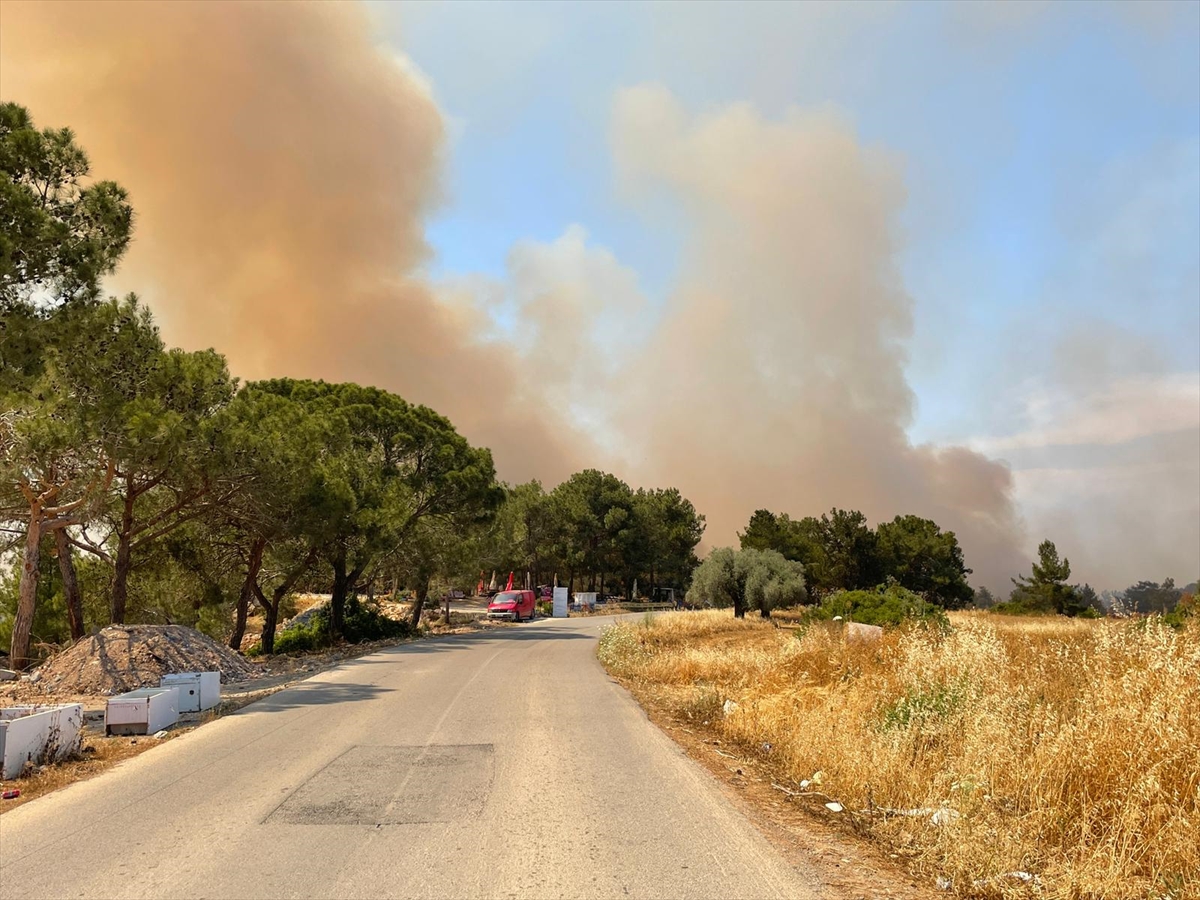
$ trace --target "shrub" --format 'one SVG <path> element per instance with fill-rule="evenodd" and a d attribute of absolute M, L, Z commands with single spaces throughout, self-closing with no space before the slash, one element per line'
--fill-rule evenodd
<path fill-rule="evenodd" d="M 303 652 L 309 652 L 327 647 L 331 645 L 328 612 L 326 608 L 315 613 L 308 621 L 303 624 L 287 628 L 277 635 L 274 648 L 276 654 Z"/>
<path fill-rule="evenodd" d="M 349 597 L 345 607 L 343 636 L 347 642 L 354 643 L 408 637 L 413 634 L 409 621 L 393 619 L 383 614 L 376 603 L 365 603 L 356 597 Z"/>
<path fill-rule="evenodd" d="M 949 628 L 949 622 L 943 609 L 937 605 L 926 601 L 921 596 L 891 582 L 874 590 L 841 591 L 827 596 L 815 607 L 809 610 L 806 616 L 808 620 L 828 620 L 838 616 L 850 621 L 879 626 L 896 626 L 908 621 L 915 621 L 945 629 Z"/>

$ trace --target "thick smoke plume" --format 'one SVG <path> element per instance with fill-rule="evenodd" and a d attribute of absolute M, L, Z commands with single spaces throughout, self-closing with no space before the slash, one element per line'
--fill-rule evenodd
<path fill-rule="evenodd" d="M 614 137 L 618 165 L 632 196 L 672 196 L 689 225 L 679 285 L 635 375 L 617 395 L 631 399 L 631 418 L 641 423 L 649 478 L 668 478 L 701 502 L 719 538 L 726 538 L 758 507 L 814 515 L 835 505 L 861 509 L 874 520 L 912 511 L 957 531 L 980 581 L 997 585 L 1021 565 L 1009 469 L 967 449 L 911 446 L 906 435 L 914 403 L 904 374 L 912 306 L 897 269 L 894 223 L 904 193 L 893 161 L 860 146 L 848 128 L 830 113 L 791 114 L 778 123 L 766 122 L 747 106 L 692 120 L 663 88 L 645 87 L 624 92 L 615 110 Z"/>
<path fill-rule="evenodd" d="M 443 412 L 470 438 L 493 448 L 500 469 L 509 479 L 562 478 L 573 468 L 561 422 L 552 428 L 553 414 L 521 398 L 515 359 L 477 340 L 468 311 L 439 304 L 416 272 L 426 256 L 422 218 L 436 198 L 444 137 L 442 115 L 420 82 L 394 57 L 374 44 L 364 9 L 349 3 L 3 3 L 0 72 L 4 98 L 28 105 L 39 126 L 71 126 L 92 158 L 93 171 L 128 188 L 137 216 L 135 242 L 120 270 L 120 284 L 144 294 L 163 323 L 166 339 L 186 347 L 213 346 L 227 354 L 235 374 L 249 378 L 290 375 L 377 384 Z"/>
<path fill-rule="evenodd" d="M 561 247 L 516 247 L 512 257 L 518 333 L 537 338 L 537 360 L 489 342 L 486 308 L 439 298 L 419 273 L 426 253 L 421 220 L 436 200 L 444 124 L 435 103 L 403 64 L 375 45 L 363 12 L 350 4 L 4 4 L 0 55 L 4 97 L 29 105 L 39 124 L 73 126 L 99 174 L 127 186 L 138 214 L 136 242 L 121 270 L 121 283 L 146 294 L 163 322 L 166 338 L 185 346 L 216 346 L 244 378 L 286 374 L 374 383 L 445 412 L 472 440 L 492 446 L 503 478 L 556 480 L 582 465 L 612 466 L 634 483 L 678 485 L 709 518 L 708 543 L 727 544 L 757 506 L 805 516 L 837 506 L 861 509 L 874 519 L 914 511 L 958 532 L 979 580 L 996 585 L 1022 565 L 1008 468 L 966 449 L 911 446 L 906 435 L 914 403 L 904 375 L 912 306 L 896 269 L 895 216 L 904 195 L 894 162 L 864 147 L 830 114 L 799 115 L 771 124 L 743 106 L 693 121 L 662 88 L 638 88 L 619 96 L 613 127 L 616 162 L 631 196 L 666 197 L 689 223 L 679 281 L 660 317 L 637 293 L 636 276 L 607 255 L 590 253 L 580 231 L 569 231 Z M 580 426 L 600 438 L 579 439 Z"/>

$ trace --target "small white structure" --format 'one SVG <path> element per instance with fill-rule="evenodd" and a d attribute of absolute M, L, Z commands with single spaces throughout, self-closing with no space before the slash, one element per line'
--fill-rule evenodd
<path fill-rule="evenodd" d="M 553 591 L 553 617 L 568 617 L 569 592 L 567 587 L 555 587 Z"/>
<path fill-rule="evenodd" d="M 220 672 L 207 672 L 177 673 L 162 676 L 160 686 L 177 688 L 179 692 L 178 705 L 178 712 L 200 712 L 217 706 L 220 701 Z"/>
<path fill-rule="evenodd" d="M 80 750 L 83 709 L 81 703 L 47 707 L 28 706 L 0 709 L 0 778 L 14 778 L 21 774 L 27 763 L 40 764 L 58 761 Z"/>
<path fill-rule="evenodd" d="M 106 733 L 123 735 L 136 734 L 153 734 L 176 723 L 178 719 L 179 690 L 175 687 L 140 689 L 110 698 L 106 704 L 105 719 Z"/>
<path fill-rule="evenodd" d="M 851 622 L 845 626 L 846 642 L 872 642 L 881 639 L 883 635 L 883 627 L 859 623 Z"/>
<path fill-rule="evenodd" d="M 591 610 L 595 608 L 598 592 L 576 592 L 574 596 L 576 602 L 581 608 L 585 608 Z"/>

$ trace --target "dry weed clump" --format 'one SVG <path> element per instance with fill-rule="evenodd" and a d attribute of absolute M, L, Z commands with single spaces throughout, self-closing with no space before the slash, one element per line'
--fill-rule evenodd
<path fill-rule="evenodd" d="M 846 816 L 910 858 L 917 872 L 947 881 L 958 896 L 1035 896 L 1070 898 L 1169 898 L 1200 897 L 1200 647 L 1200 624 L 1179 633 L 1153 619 L 1130 622 L 1013 619 L 976 613 L 952 614 L 953 629 L 891 631 L 875 644 L 844 642 L 839 626 L 829 622 L 795 633 L 756 620 L 736 621 L 727 612 L 668 613 L 642 623 L 617 625 L 601 639 L 601 662 L 676 714 L 711 728 L 726 742 L 760 758 L 780 781 L 796 788 L 820 771 L 820 791 L 845 806 Z M 736 700 L 737 708 L 724 715 L 724 700 Z"/>

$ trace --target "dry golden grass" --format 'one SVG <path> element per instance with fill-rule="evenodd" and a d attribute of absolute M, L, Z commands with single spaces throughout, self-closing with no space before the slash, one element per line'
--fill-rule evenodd
<path fill-rule="evenodd" d="M 617 627 L 603 637 L 599 657 L 611 672 L 645 688 L 676 715 L 713 729 L 725 743 L 761 760 L 792 790 L 819 772 L 820 791 L 844 805 L 844 816 L 908 857 L 922 877 L 950 879 L 958 896 L 1036 896 L 1060 898 L 1200 898 L 1200 623 L 1178 633 L 1154 621 L 1125 622 L 1012 618 L 976 613 L 953 614 L 951 633 L 891 632 L 875 644 L 845 644 L 837 627 L 826 623 L 797 634 L 757 620 L 735 621 L 727 611 L 665 614 Z M 896 811 L 949 810 L 936 825 L 930 815 L 899 815 Z M 1027 883 L 1005 873 L 1032 872 L 1037 881 Z M 721 710 L 726 698 L 739 705 L 728 717 Z"/>
<path fill-rule="evenodd" d="M 91 778 L 119 763 L 148 750 L 177 735 L 173 731 L 169 737 L 161 739 L 145 735 L 132 737 L 105 736 L 90 734 L 83 739 L 80 753 L 59 763 L 39 767 L 34 774 L 2 782 L 4 790 L 20 789 L 19 798 L 0 802 L 0 816 L 30 801 L 73 783 Z"/>

